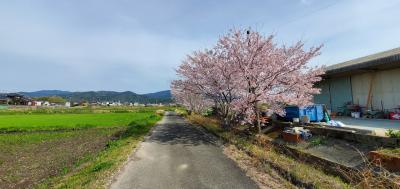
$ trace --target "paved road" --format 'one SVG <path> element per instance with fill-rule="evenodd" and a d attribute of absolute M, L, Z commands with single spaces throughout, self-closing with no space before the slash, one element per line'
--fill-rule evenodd
<path fill-rule="evenodd" d="M 400 128 L 400 121 L 398 120 L 378 119 L 370 119 L 358 118 L 358 119 L 347 117 L 336 117 L 338 118 L 334 118 L 334 120 L 340 121 L 347 125 L 345 126 L 354 128 L 370 130 L 381 129 L 395 129 L 399 130 Z"/>
<path fill-rule="evenodd" d="M 168 112 L 161 122 L 156 126 L 150 136 L 146 139 L 111 185 L 112 189 L 142 188 L 155 189 L 205 188 L 226 188 L 230 189 L 243 188 L 249 189 L 257 187 L 254 182 L 243 173 L 235 164 L 235 163 L 223 154 L 218 140 L 213 136 L 205 132 L 200 128 L 189 125 L 185 120 L 171 112 Z"/>

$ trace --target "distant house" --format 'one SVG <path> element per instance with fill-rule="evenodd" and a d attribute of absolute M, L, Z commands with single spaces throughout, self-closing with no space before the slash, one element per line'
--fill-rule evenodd
<path fill-rule="evenodd" d="M 65 107 L 71 107 L 71 102 L 66 102 L 65 105 Z"/>
<path fill-rule="evenodd" d="M 40 101 L 33 101 L 32 106 L 42 106 L 42 102 Z"/>

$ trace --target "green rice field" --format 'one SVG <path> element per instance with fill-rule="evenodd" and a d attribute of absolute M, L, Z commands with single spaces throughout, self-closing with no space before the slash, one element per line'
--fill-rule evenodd
<path fill-rule="evenodd" d="M 136 146 L 150 130 L 155 123 L 160 120 L 162 116 L 156 113 L 157 108 L 151 107 L 85 107 L 81 108 L 57 109 L 14 109 L 0 110 L 0 188 L 104 188 L 109 178 L 119 168 Z"/>
<path fill-rule="evenodd" d="M 93 127 L 125 126 L 126 126 L 133 122 L 140 120 L 144 120 L 150 117 L 149 113 L 143 112 L 145 113 L 138 112 L 136 113 L 96 113 L 74 114 L 29 114 L 7 115 L 0 115 L 0 131 L 21 131 L 44 130 L 74 129 L 82 128 Z"/>

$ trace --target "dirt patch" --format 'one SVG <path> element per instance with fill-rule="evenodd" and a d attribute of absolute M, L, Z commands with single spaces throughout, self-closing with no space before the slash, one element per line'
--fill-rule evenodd
<path fill-rule="evenodd" d="M 0 188 L 31 188 L 36 184 L 50 177 L 62 174 L 66 174 L 72 169 L 78 165 L 76 163 L 97 153 L 106 147 L 108 142 L 114 135 L 122 130 L 122 128 L 95 128 L 79 130 L 51 133 L 18 133 L 14 134 L 0 135 Z"/>
<path fill-rule="evenodd" d="M 251 157 L 244 152 L 240 150 L 233 145 L 229 145 L 224 148 L 224 154 L 228 156 L 230 159 L 234 160 L 241 169 L 245 171 L 248 176 L 254 180 L 261 189 L 280 188 L 298 188 L 291 184 L 286 180 L 281 177 L 267 164 L 262 163 L 256 159 Z"/>

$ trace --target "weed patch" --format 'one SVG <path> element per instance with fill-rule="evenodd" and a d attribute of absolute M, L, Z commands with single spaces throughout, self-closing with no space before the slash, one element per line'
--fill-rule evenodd
<path fill-rule="evenodd" d="M 102 162 L 97 164 L 93 167 L 91 171 L 93 172 L 97 172 L 103 169 L 105 169 L 110 168 L 113 164 L 112 162 L 108 161 L 106 162 Z"/>
<path fill-rule="evenodd" d="M 392 130 L 393 129 L 388 129 L 388 132 L 387 130 L 386 135 L 392 138 L 400 138 L 400 131 Z"/>
<path fill-rule="evenodd" d="M 326 137 L 322 136 L 316 136 L 312 138 L 311 138 L 309 142 L 309 146 L 307 147 L 313 147 L 327 144 L 326 139 Z"/>
<path fill-rule="evenodd" d="M 334 176 L 325 174 L 323 171 L 301 162 L 297 161 L 294 159 L 278 152 L 271 146 L 263 144 L 260 144 L 256 137 L 246 137 L 235 134 L 232 132 L 223 130 L 217 120 L 196 115 L 188 116 L 188 120 L 193 123 L 201 125 L 208 130 L 220 137 L 227 142 L 234 145 L 245 152 L 261 165 L 267 165 L 273 169 L 290 182 L 297 186 L 304 188 L 351 188 L 351 186 L 343 181 L 339 178 Z M 316 141 L 316 144 L 323 142 L 321 141 Z"/>

